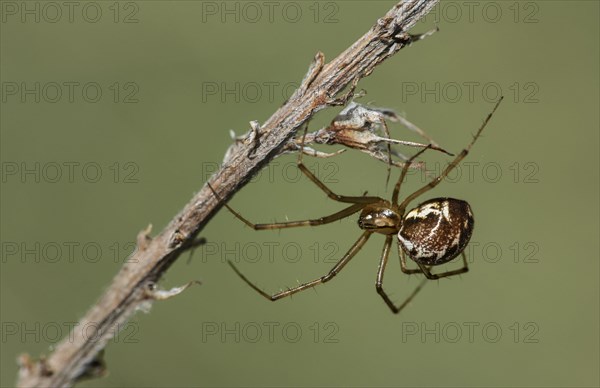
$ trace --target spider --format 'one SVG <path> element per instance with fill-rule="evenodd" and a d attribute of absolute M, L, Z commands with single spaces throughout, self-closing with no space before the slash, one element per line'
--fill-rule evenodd
<path fill-rule="evenodd" d="M 427 280 L 433 280 L 465 273 L 469 270 L 464 250 L 469 242 L 474 226 L 473 214 L 469 204 L 465 201 L 448 197 L 434 198 L 426 201 L 411 210 L 406 211 L 408 205 L 414 200 L 435 187 L 465 158 L 498 107 L 503 98 L 501 97 L 484 121 L 471 141 L 446 167 L 440 175 L 399 202 L 400 188 L 411 163 L 432 145 L 427 146 L 411 157 L 403 167 L 390 201 L 374 196 L 345 196 L 334 193 L 311 172 L 302 162 L 303 148 L 307 129 L 305 128 L 297 163 L 298 168 L 330 198 L 335 201 L 352 205 L 333 214 L 316 219 L 276 223 L 256 224 L 249 221 L 228 205 L 223 205 L 237 218 L 255 230 L 281 229 L 295 227 L 324 225 L 346 218 L 360 211 L 358 226 L 364 231 L 359 238 L 327 274 L 316 279 L 274 294 L 267 293 L 253 283 L 229 260 L 228 263 L 239 277 L 253 289 L 268 300 L 275 301 L 327 282 L 336 276 L 361 249 L 373 233 L 384 234 L 385 240 L 378 268 L 376 282 L 376 290 L 393 313 L 398 313 L 411 301 L 424 285 Z M 422 273 L 425 277 L 401 305 L 395 305 L 383 288 L 384 273 L 395 234 L 397 238 L 401 271 L 406 274 Z M 458 256 L 462 255 L 463 266 L 458 269 L 432 274 L 432 267 L 447 263 Z M 415 262 L 419 268 L 408 269 L 406 255 Z M 220 200 L 219 194 L 208 184 L 214 195 Z"/>

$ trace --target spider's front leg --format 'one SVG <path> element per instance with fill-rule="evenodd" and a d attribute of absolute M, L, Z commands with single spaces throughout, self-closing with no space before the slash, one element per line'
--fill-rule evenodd
<path fill-rule="evenodd" d="M 411 201 L 437 186 L 468 154 L 473 146 L 480 136 L 483 130 L 487 125 L 500 104 L 504 97 L 501 96 L 490 113 L 489 113 L 469 144 L 450 162 L 441 174 L 425 185 L 405 198 L 399 206 L 400 211 L 402 214 Z"/>
<path fill-rule="evenodd" d="M 359 204 L 363 204 L 365 205 L 379 202 L 383 199 L 373 196 L 349 196 L 339 195 L 335 193 L 330 189 L 311 172 L 303 163 L 304 144 L 308 128 L 307 124 L 304 129 L 297 161 L 297 165 L 301 172 L 321 189 L 329 198 L 338 202 Z"/>
<path fill-rule="evenodd" d="M 226 203 L 222 204 L 237 218 L 245 224 L 255 230 L 263 230 L 280 229 L 305 226 L 319 226 L 337 221 L 347 217 L 359 211 L 366 206 L 366 204 L 356 203 L 348 207 L 330 215 L 314 219 L 273 223 L 269 223 L 255 224 L 244 217 Z M 207 183 L 212 192 L 219 201 L 223 201 L 221 198 L 216 192 L 209 183 Z"/>

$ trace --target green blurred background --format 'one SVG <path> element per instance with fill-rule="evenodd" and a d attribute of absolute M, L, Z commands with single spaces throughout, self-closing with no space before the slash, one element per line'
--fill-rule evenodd
<path fill-rule="evenodd" d="M 106 349 L 109 376 L 80 386 L 360 386 L 599 386 L 598 146 L 599 122 L 599 4 L 595 1 L 488 2 L 445 2 L 412 30 L 417 33 L 439 26 L 441 32 L 398 53 L 358 85 L 369 93 L 360 102 L 393 108 L 427 131 L 441 144 L 456 153 L 467 143 L 501 91 L 507 97 L 459 173 L 422 199 L 448 195 L 470 201 L 476 216 L 476 229 L 469 248 L 471 273 L 429 284 L 400 316 L 391 314 L 373 287 L 383 239 L 377 235 L 332 283 L 276 303 L 268 303 L 244 284 L 225 264 L 225 259 L 238 259 L 240 268 L 261 286 L 273 291 L 323 275 L 359 235 L 355 217 L 325 227 L 256 233 L 222 210 L 201 233 L 210 243 L 179 260 L 161 283 L 166 288 L 199 278 L 204 284 L 136 316 Z M 1 118 L 2 186 L 1 209 L 1 385 L 10 386 L 15 382 L 17 354 L 45 355 L 99 296 L 130 252 L 137 232 L 152 222 L 156 234 L 201 186 L 230 146 L 229 128 L 244 134 L 250 120 L 264 121 L 278 108 L 301 78 L 318 49 L 330 60 L 360 36 L 393 5 L 393 1 L 207 2 L 194 1 L 74 2 L 72 15 L 63 3 L 2 1 L 1 48 L 2 113 Z M 293 154 L 279 158 L 233 198 L 230 204 L 254 222 L 317 217 L 340 209 L 307 180 L 298 177 Z M 337 192 L 356 196 L 365 192 L 389 198 L 384 164 L 351 150 L 329 161 L 307 158 L 307 164 Z M 385 283 L 394 300 L 401 301 L 418 282 L 400 272 L 394 246 Z M 321 111 L 310 125 L 314 129 L 329 122 L 340 109 Z M 404 187 L 404 194 L 422 185 L 422 177 L 414 172 Z M 432 169 L 450 159 L 432 152 L 425 159 Z M 394 138 L 420 140 L 405 129 L 393 124 Z"/>

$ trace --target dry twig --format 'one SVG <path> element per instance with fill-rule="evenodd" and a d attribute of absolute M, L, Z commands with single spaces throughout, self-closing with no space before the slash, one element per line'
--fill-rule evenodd
<path fill-rule="evenodd" d="M 101 354 L 108 341 L 112 338 L 136 310 L 148 306 L 152 301 L 176 294 L 183 289 L 164 292 L 155 290 L 156 284 L 165 272 L 183 251 L 197 244 L 196 236 L 222 206 L 206 184 L 156 237 L 150 237 L 150 227 L 139 233 L 135 251 L 97 303 L 93 305 L 68 337 L 58 344 L 52 354 L 40 361 L 33 361 L 26 355 L 20 356 L 19 386 L 57 387 L 74 385 L 80 378 L 100 375 L 104 369 Z M 325 65 L 323 53 L 318 53 L 300 86 L 286 103 L 281 107 L 261 126 L 254 126 L 254 142 L 243 142 L 229 150 L 221 169 L 211 177 L 210 182 L 221 198 L 227 200 L 250 180 L 252 176 L 273 159 L 292 138 L 299 127 L 318 111 L 332 105 L 343 105 L 348 102 L 351 92 L 340 99 L 334 98 L 349 85 L 352 91 L 360 79 L 370 74 L 376 66 L 405 46 L 421 36 L 411 36 L 406 32 L 422 17 L 431 10 L 438 0 L 405 0 L 396 5 L 363 36 L 331 62 Z"/>

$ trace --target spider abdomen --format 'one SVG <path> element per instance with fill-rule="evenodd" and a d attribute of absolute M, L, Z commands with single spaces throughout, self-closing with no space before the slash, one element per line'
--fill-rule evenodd
<path fill-rule="evenodd" d="M 471 237 L 474 225 L 473 214 L 469 205 L 466 201 L 450 198 L 435 198 L 422 203 L 407 213 L 402 220 L 402 226 L 398 234 L 399 243 L 404 252 L 415 262 L 430 266 L 443 264 L 448 262 L 463 252 Z"/>

